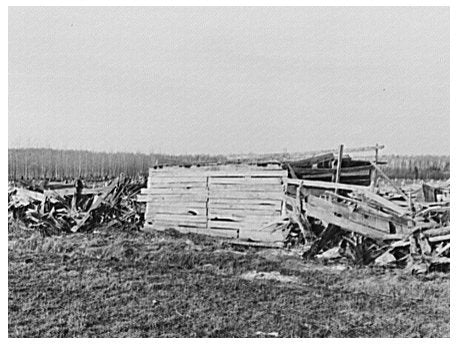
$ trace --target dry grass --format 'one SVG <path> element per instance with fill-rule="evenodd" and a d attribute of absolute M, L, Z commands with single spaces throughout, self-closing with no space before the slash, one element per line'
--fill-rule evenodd
<path fill-rule="evenodd" d="M 421 279 L 396 271 L 365 269 L 320 269 L 315 265 L 302 263 L 287 255 L 287 260 L 268 261 L 253 249 L 240 252 L 224 247 L 220 241 L 198 236 L 180 236 L 173 233 L 165 234 L 136 233 L 113 230 L 90 234 L 45 238 L 15 227 L 9 234 L 8 313 L 9 337 L 256 337 L 258 331 L 265 333 L 276 332 L 283 337 L 449 337 L 449 276 L 442 274 L 430 275 Z M 263 272 L 278 272 L 283 275 L 296 277 L 282 280 L 263 278 L 249 280 L 240 278 L 254 271 Z"/>

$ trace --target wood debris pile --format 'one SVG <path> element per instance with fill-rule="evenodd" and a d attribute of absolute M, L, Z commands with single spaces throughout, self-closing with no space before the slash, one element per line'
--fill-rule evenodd
<path fill-rule="evenodd" d="M 78 204 L 72 203 L 74 196 L 74 187 L 63 190 L 40 189 L 22 186 L 10 188 L 8 192 L 8 218 L 23 222 L 29 229 L 38 230 L 45 235 L 49 235 L 82 231 L 89 231 L 98 226 L 107 225 L 120 225 L 138 229 L 142 226 L 143 220 L 142 216 L 141 205 L 136 202 L 136 197 L 145 183 L 135 182 L 120 176 L 103 188 L 89 190 L 81 194 Z"/>
<path fill-rule="evenodd" d="M 314 257 L 328 260 L 347 259 L 357 264 L 370 264 L 403 267 L 417 273 L 426 272 L 435 269 L 448 270 L 450 259 L 450 182 L 431 184 L 423 183 L 415 188 L 401 187 L 392 182 L 372 161 L 373 171 L 386 180 L 390 187 L 385 189 L 376 187 L 315 180 L 289 178 L 287 182 L 286 201 L 286 212 L 290 221 L 288 225 L 282 224 L 287 245 L 303 244 L 306 248 L 305 257 L 310 258 Z M 367 179 L 374 180 L 373 175 Z"/>

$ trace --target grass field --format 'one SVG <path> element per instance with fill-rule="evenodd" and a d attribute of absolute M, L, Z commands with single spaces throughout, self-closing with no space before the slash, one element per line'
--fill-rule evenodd
<path fill-rule="evenodd" d="M 305 262 L 293 254 L 278 255 L 279 251 L 231 248 L 221 241 L 196 235 L 184 236 L 173 233 L 151 233 L 127 232 L 117 229 L 104 230 L 89 234 L 44 238 L 13 225 L 9 228 L 8 319 L 9 337 L 249 337 L 268 336 L 293 337 L 449 337 L 449 275 L 436 273 L 421 277 L 410 276 L 399 270 L 384 270 L 365 268 L 349 268 Z M 252 279 L 256 272 L 265 272 L 262 278 Z"/>

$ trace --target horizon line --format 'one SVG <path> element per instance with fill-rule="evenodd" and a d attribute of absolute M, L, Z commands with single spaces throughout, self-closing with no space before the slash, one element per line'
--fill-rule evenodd
<path fill-rule="evenodd" d="M 180 153 L 158 152 L 151 152 L 149 153 L 137 151 L 113 151 L 79 148 L 63 148 L 41 147 L 12 147 L 8 146 L 8 150 L 26 150 L 30 149 L 41 150 L 68 151 L 87 152 L 91 153 L 110 154 L 126 154 L 155 155 L 180 156 L 187 156 L 204 155 L 216 157 L 217 156 L 231 157 L 238 156 L 258 156 L 281 155 L 309 155 L 324 154 L 328 152 L 333 152 L 338 151 L 338 148 L 305 151 L 285 152 L 273 152 L 263 153 L 251 152 L 229 153 L 205 153 L 201 152 L 195 153 Z M 379 151 L 379 156 L 427 156 L 450 157 L 450 151 L 448 154 L 432 153 L 419 154 L 405 153 L 384 153 L 383 151 L 384 145 L 379 145 L 383 148 Z M 344 147 L 344 153 L 360 154 L 362 152 L 352 152 L 352 150 L 356 150 L 359 148 L 352 147 L 346 148 Z M 372 150 L 365 150 L 364 152 L 368 153 L 372 151 L 376 152 Z M 373 148 L 371 147 L 363 147 L 366 148 Z"/>

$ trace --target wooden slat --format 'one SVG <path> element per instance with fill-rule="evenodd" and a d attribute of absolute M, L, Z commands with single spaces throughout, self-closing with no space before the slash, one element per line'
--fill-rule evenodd
<path fill-rule="evenodd" d="M 51 195 L 56 194 L 62 197 L 72 195 L 76 192 L 74 187 L 70 188 L 60 189 L 46 190 L 45 189 L 44 194 L 48 196 L 53 196 Z M 81 191 L 82 195 L 86 195 L 101 194 L 104 190 L 104 188 L 85 188 Z"/>
<path fill-rule="evenodd" d="M 209 229 L 204 230 L 200 233 L 203 234 L 208 235 L 216 237 L 227 238 L 237 238 L 238 236 L 238 230 L 230 229 L 209 228 Z"/>
<path fill-rule="evenodd" d="M 352 185 L 348 184 L 337 183 L 318 181 L 305 180 L 295 179 L 289 179 L 289 177 L 286 181 L 288 185 L 298 185 L 302 183 L 303 186 L 306 187 L 320 188 L 332 190 L 337 187 L 341 190 L 354 191 L 365 192 L 369 190 L 368 187 Z"/>
<path fill-rule="evenodd" d="M 282 193 L 283 189 L 280 185 L 276 186 L 271 185 L 269 186 L 261 186 L 249 185 L 245 186 L 239 185 L 222 185 L 220 186 L 212 185 L 208 188 L 210 192 L 275 192 Z"/>
<path fill-rule="evenodd" d="M 207 186 L 206 182 L 185 182 L 181 183 L 151 183 L 151 185 L 147 188 L 150 189 L 167 189 L 172 188 L 179 189 L 200 188 L 207 188 Z"/>
<path fill-rule="evenodd" d="M 191 203 L 171 204 L 165 203 L 159 204 L 159 203 L 148 208 L 147 211 L 151 210 L 155 211 L 160 210 L 165 210 L 169 211 L 178 210 L 176 211 L 183 210 L 196 210 L 203 211 L 205 212 L 207 208 L 205 203 L 197 203 L 195 204 Z"/>
<path fill-rule="evenodd" d="M 147 199 L 147 202 L 155 203 L 160 202 L 167 202 L 171 203 L 182 202 L 206 202 L 208 197 L 204 194 L 183 194 L 179 195 L 175 194 L 163 195 L 157 195 L 154 194 L 150 195 L 142 195 L 142 199 Z"/>
<path fill-rule="evenodd" d="M 232 191 L 218 191 L 210 190 L 209 196 L 210 198 L 225 199 L 252 199 L 259 200 L 264 199 L 281 200 L 283 196 L 283 192 L 254 192 L 236 191 L 230 192 Z"/>
<path fill-rule="evenodd" d="M 440 236 L 450 234 L 450 226 L 446 226 L 448 227 L 443 227 L 432 229 L 426 230 L 422 233 L 427 237 L 429 237 Z"/>
<path fill-rule="evenodd" d="M 221 209 L 209 208 L 208 211 L 208 216 L 233 216 L 241 218 L 251 217 L 256 216 L 256 217 L 263 216 L 271 216 L 280 215 L 282 209 L 253 209 L 249 210 L 239 209 Z"/>
<path fill-rule="evenodd" d="M 283 179 L 278 177 L 276 178 L 249 178 L 241 177 L 227 178 L 209 177 L 208 184 L 209 186 L 216 185 L 245 185 L 243 186 L 250 185 L 264 185 L 268 186 L 277 185 L 281 185 Z"/>
<path fill-rule="evenodd" d="M 201 176 L 197 175 L 193 176 L 169 176 L 157 177 L 154 175 L 150 175 L 149 179 L 148 180 L 153 182 L 154 183 L 168 184 L 181 183 L 206 183 L 207 179 L 207 176 Z"/>
<path fill-rule="evenodd" d="M 241 205 L 239 206 L 255 205 L 276 206 L 280 207 L 284 197 L 282 194 L 282 199 L 265 200 L 259 199 L 238 199 L 218 198 L 214 198 L 216 197 L 209 198 L 208 203 L 210 205 L 220 205 L 218 204 L 227 205 Z"/>
<path fill-rule="evenodd" d="M 225 221 L 211 220 L 211 218 L 208 222 L 208 228 L 217 229 L 233 229 L 238 230 L 240 227 L 241 229 L 241 224 L 238 222 L 231 222 Z"/>
<path fill-rule="evenodd" d="M 450 240 L 450 234 L 445 235 L 432 237 L 428 238 L 429 242 L 436 242 Z"/>
<path fill-rule="evenodd" d="M 270 204 L 266 205 L 251 203 L 253 204 L 239 204 L 235 203 L 214 203 L 208 204 L 208 209 L 211 210 L 217 210 L 217 209 L 230 211 L 231 210 L 236 212 L 245 211 L 277 211 L 281 210 L 281 201 L 274 205 Z"/>
<path fill-rule="evenodd" d="M 150 203 L 147 208 L 146 211 L 158 209 L 163 210 L 174 210 L 172 209 L 181 210 L 188 209 L 206 210 L 206 208 L 205 203 L 197 204 L 199 203 L 181 203 L 177 204 L 165 203 Z"/>
<path fill-rule="evenodd" d="M 158 194 L 160 193 L 154 194 L 142 193 L 142 195 L 147 196 L 149 196 L 152 200 L 155 199 L 161 199 L 165 200 L 169 199 L 172 200 L 187 199 L 191 199 L 194 197 L 200 199 L 207 200 L 205 199 L 209 196 L 206 192 L 198 193 L 195 192 L 191 193 L 186 193 Z"/>
<path fill-rule="evenodd" d="M 194 222 L 186 221 L 188 222 L 180 221 L 182 222 L 176 221 L 168 221 L 163 219 L 157 220 L 159 219 L 149 218 L 145 218 L 145 223 L 147 223 L 153 225 L 157 225 L 168 226 L 171 228 L 185 227 L 198 228 L 203 228 L 203 229 L 207 228 L 207 223 L 198 222 Z"/>
<path fill-rule="evenodd" d="M 237 205 L 230 206 L 226 205 L 211 205 L 213 206 L 209 206 L 209 210 L 215 211 L 216 210 L 232 211 L 239 212 L 276 212 L 274 211 L 280 212 L 282 207 L 278 207 L 269 205 L 270 206 L 253 205 L 249 206 Z"/>
<path fill-rule="evenodd" d="M 344 153 L 361 152 L 374 151 L 378 148 L 380 150 L 384 148 L 384 145 L 376 145 L 378 146 L 358 147 L 344 148 Z M 329 149 L 327 150 L 310 151 L 302 153 L 305 155 L 314 155 L 327 153 L 331 152 L 338 153 L 338 149 Z"/>
<path fill-rule="evenodd" d="M 159 195 L 185 195 L 196 194 L 201 195 L 199 194 L 204 194 L 206 195 L 208 190 L 204 187 L 190 188 L 184 188 L 186 187 L 180 188 L 176 187 L 168 188 L 155 188 L 154 187 L 147 189 L 144 193 L 144 194 Z"/>
<path fill-rule="evenodd" d="M 195 171 L 190 169 L 186 169 L 186 171 L 180 171 L 170 170 L 166 172 L 162 171 L 157 173 L 150 173 L 150 178 L 157 178 L 188 177 L 205 176 L 227 178 L 245 177 L 270 178 L 279 178 L 287 176 L 287 171 L 283 170 L 263 170 L 255 171 L 257 170 L 237 171 Z"/>
<path fill-rule="evenodd" d="M 223 216 L 217 217 L 209 216 L 209 222 L 226 223 L 228 227 L 243 228 L 261 229 L 263 227 L 279 218 L 279 214 L 274 216 L 266 216 L 256 217 L 242 218 L 235 216 Z"/>
<path fill-rule="evenodd" d="M 202 228 L 206 228 L 208 223 L 204 222 L 186 221 L 179 221 L 163 219 L 145 219 L 145 221 L 153 224 L 158 224 L 167 225 L 171 227 L 189 227 L 198 228 L 196 227 Z"/>
<path fill-rule="evenodd" d="M 191 212 L 196 213 L 198 214 L 196 215 L 205 215 L 206 213 L 206 209 L 198 209 L 184 208 L 186 209 L 180 208 L 182 209 L 148 209 L 145 213 L 145 218 L 148 217 L 152 217 L 159 214 L 168 215 L 187 215 L 191 213 Z"/>

